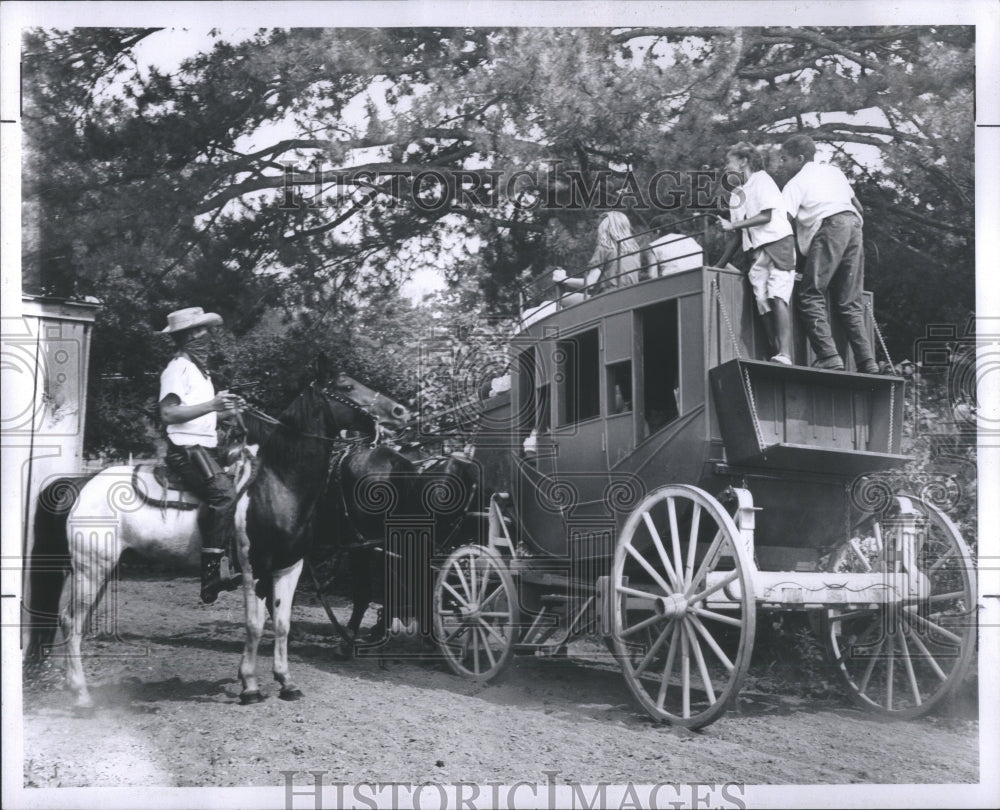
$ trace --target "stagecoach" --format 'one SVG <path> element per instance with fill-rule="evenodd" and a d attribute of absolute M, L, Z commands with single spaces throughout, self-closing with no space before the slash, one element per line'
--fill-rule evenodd
<path fill-rule="evenodd" d="M 901 452 L 904 378 L 857 373 L 849 355 L 846 372 L 814 369 L 805 336 L 796 324 L 794 366 L 760 360 L 770 354 L 744 274 L 730 268 L 699 266 L 664 275 L 652 270 L 637 284 L 570 296 L 538 305 L 511 343 L 511 390 L 483 402 L 474 448 L 487 496 L 462 537 L 435 551 L 432 616 L 435 640 L 455 673 L 482 681 L 498 677 L 517 654 L 556 655 L 582 634 L 597 633 L 620 666 L 634 697 L 651 717 L 695 729 L 713 722 L 735 701 L 750 662 L 758 612 L 806 611 L 853 699 L 874 712 L 903 718 L 921 715 L 947 696 L 966 674 L 974 650 L 976 579 L 969 549 L 950 518 L 932 503 L 886 485 L 886 473 L 908 461 Z M 866 293 L 866 319 L 874 340 L 871 298 Z"/>

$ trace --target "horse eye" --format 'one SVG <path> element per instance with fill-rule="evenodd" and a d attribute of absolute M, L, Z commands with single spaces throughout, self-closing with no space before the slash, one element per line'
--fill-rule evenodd
<path fill-rule="evenodd" d="M 405 414 L 405 409 L 400 405 L 395 405 L 392 410 L 393 415 L 397 417 L 402 418 Z"/>

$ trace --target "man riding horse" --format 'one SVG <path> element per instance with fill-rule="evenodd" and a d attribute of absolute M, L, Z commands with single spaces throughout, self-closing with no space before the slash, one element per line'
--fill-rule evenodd
<path fill-rule="evenodd" d="M 166 464 L 203 502 L 198 514 L 198 524 L 202 539 L 202 571 L 201 600 L 208 605 L 215 602 L 220 591 L 237 589 L 241 576 L 223 577 L 220 570 L 222 558 L 232 546 L 237 495 L 233 480 L 222 468 L 217 457 L 218 439 L 216 430 L 218 414 L 234 414 L 242 402 L 241 398 L 226 391 L 215 392 L 208 367 L 211 328 L 223 324 L 223 319 L 217 313 L 205 313 L 201 307 L 189 307 L 168 314 L 168 325 L 161 334 L 170 334 L 178 349 L 160 376 L 159 412 L 167 434 Z"/>

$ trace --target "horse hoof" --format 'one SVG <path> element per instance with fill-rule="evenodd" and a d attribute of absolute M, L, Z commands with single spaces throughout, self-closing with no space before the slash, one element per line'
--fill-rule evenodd
<path fill-rule="evenodd" d="M 259 690 L 254 690 L 250 691 L 244 691 L 240 696 L 240 701 L 241 705 L 248 705 L 260 703 L 264 700 L 264 697 Z"/>
<path fill-rule="evenodd" d="M 302 698 L 304 693 L 299 689 L 294 687 L 288 689 L 282 688 L 279 692 L 279 699 L 287 701 L 296 701 Z"/>
<path fill-rule="evenodd" d="M 75 705 L 73 708 L 73 715 L 78 718 L 84 719 L 91 718 L 95 715 L 95 707 L 92 705 Z"/>

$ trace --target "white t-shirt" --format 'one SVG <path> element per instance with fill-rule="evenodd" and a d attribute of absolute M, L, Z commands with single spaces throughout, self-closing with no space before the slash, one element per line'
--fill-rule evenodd
<path fill-rule="evenodd" d="M 186 357 L 174 357 L 161 374 L 159 402 L 171 393 L 179 397 L 181 405 L 194 405 L 206 402 L 214 398 L 215 391 L 210 377 L 206 377 L 192 361 Z M 183 446 L 201 445 L 207 447 L 216 447 L 218 440 L 216 432 L 217 413 L 213 411 L 189 421 L 167 425 L 166 430 L 171 441 L 176 445 Z"/>
<path fill-rule="evenodd" d="M 650 248 L 657 264 L 656 268 L 659 276 L 665 276 L 691 269 L 698 268 L 704 265 L 703 252 L 700 244 L 692 238 L 682 234 L 668 233 L 651 242 Z"/>
<path fill-rule="evenodd" d="M 797 226 L 797 239 L 800 251 L 805 254 L 824 219 L 840 212 L 852 212 L 860 216 L 851 201 L 855 195 L 844 173 L 835 166 L 808 161 L 785 185 L 782 194 L 788 213 L 795 218 Z"/>
<path fill-rule="evenodd" d="M 777 241 L 793 234 L 782 195 L 775 182 L 766 171 L 760 170 L 752 173 L 743 185 L 734 190 L 730 198 L 730 220 L 734 223 L 751 218 L 764 211 L 772 210 L 770 222 L 764 224 L 742 229 L 742 247 L 745 252 Z"/>

